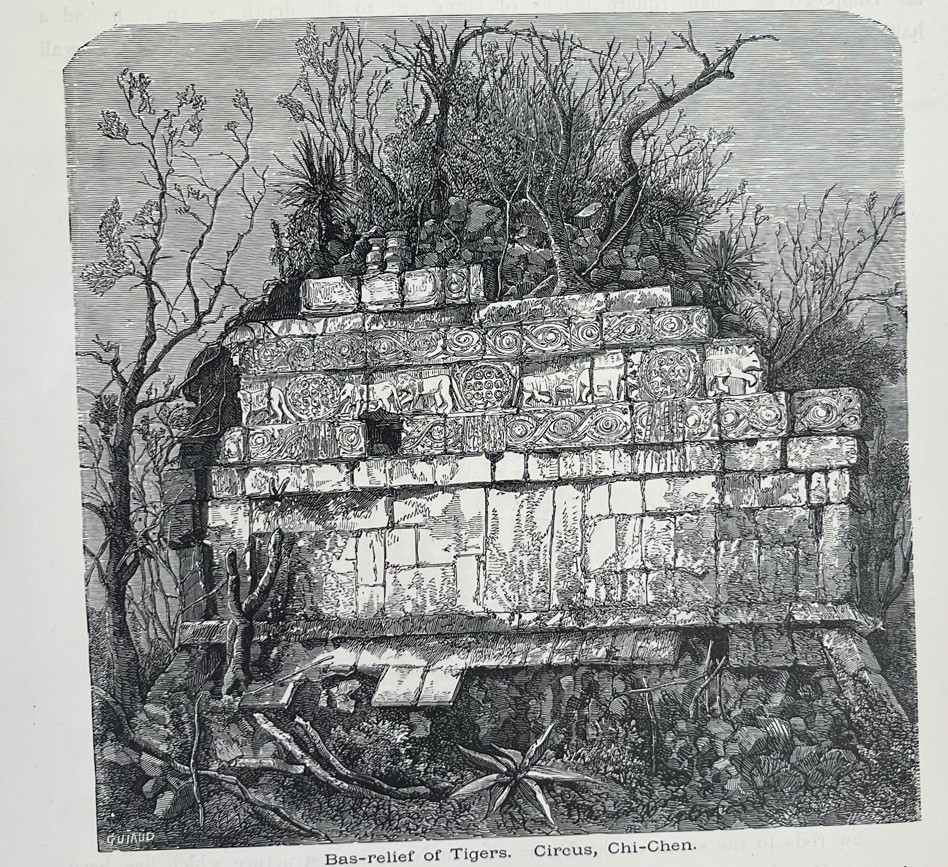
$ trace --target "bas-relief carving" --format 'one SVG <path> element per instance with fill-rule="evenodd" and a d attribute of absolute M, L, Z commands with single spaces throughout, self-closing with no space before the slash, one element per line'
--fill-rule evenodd
<path fill-rule="evenodd" d="M 517 384 L 517 366 L 500 361 L 484 361 L 467 364 L 459 364 L 455 366 L 453 373 L 459 407 L 465 411 L 494 410 L 513 406 Z"/>
<path fill-rule="evenodd" d="M 562 362 L 525 363 L 521 379 L 521 406 L 525 409 L 590 403 L 592 398 L 591 381 L 592 362 L 587 359 L 576 359 Z"/>
<path fill-rule="evenodd" d="M 631 442 L 631 422 L 628 404 L 579 408 L 523 412 L 510 417 L 506 426 L 507 447 L 519 450 L 532 448 L 579 447 L 585 445 L 612 445 Z"/>
<path fill-rule="evenodd" d="M 788 434 L 788 416 L 786 394 L 782 393 L 764 394 L 732 398 L 721 398 L 720 403 L 720 416 L 721 436 L 726 439 L 744 439 L 781 436 Z"/>
<path fill-rule="evenodd" d="M 251 389 L 242 389 L 238 391 L 238 400 L 241 407 L 242 425 L 246 427 L 254 424 L 269 423 L 289 423 L 301 420 L 288 404 L 286 396 L 279 386 L 270 384 Z"/>
<path fill-rule="evenodd" d="M 750 395 L 762 392 L 765 379 L 765 367 L 755 342 L 750 341 L 720 341 L 714 341 L 706 345 L 704 366 L 705 386 L 709 397 Z"/>
<path fill-rule="evenodd" d="M 701 360 L 698 351 L 691 347 L 658 347 L 644 353 L 638 372 L 638 394 L 640 399 L 649 399 L 662 400 L 699 396 L 701 379 Z"/>
<path fill-rule="evenodd" d="M 863 425 L 860 391 L 851 388 L 813 390 L 798 392 L 792 395 L 791 404 L 793 419 L 793 429 L 795 433 L 827 434 L 832 433 L 859 433 Z"/>

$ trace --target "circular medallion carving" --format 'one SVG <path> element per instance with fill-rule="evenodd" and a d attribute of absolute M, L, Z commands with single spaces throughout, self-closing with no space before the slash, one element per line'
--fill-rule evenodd
<path fill-rule="evenodd" d="M 489 362 L 481 362 L 459 370 L 456 376 L 457 385 L 464 405 L 471 410 L 482 410 L 499 408 L 509 404 L 513 394 L 514 378 L 510 370 L 502 364 Z"/>
<path fill-rule="evenodd" d="M 304 420 L 312 420 L 330 418 L 337 412 L 340 399 L 340 386 L 333 378 L 323 374 L 314 373 L 296 377 L 285 389 L 287 402 L 295 415 Z"/>
<path fill-rule="evenodd" d="M 670 399 L 694 395 L 699 376 L 698 360 L 695 354 L 686 349 L 671 347 L 650 351 L 643 362 L 639 374 L 639 386 L 646 396 L 655 399 Z"/>

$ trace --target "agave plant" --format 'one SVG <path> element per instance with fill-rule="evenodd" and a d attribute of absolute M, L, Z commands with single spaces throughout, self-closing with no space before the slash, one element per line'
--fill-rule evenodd
<path fill-rule="evenodd" d="M 456 789 L 449 797 L 459 799 L 486 791 L 488 795 L 488 805 L 485 818 L 492 816 L 519 797 L 542 813 L 548 824 L 555 829 L 556 825 L 549 803 L 540 784 L 577 783 L 599 784 L 597 780 L 579 773 L 538 764 L 548 748 L 550 737 L 555 724 L 548 726 L 523 754 L 514 749 L 496 748 L 496 754 L 483 753 L 458 746 L 459 750 L 472 765 L 488 773 Z"/>
<path fill-rule="evenodd" d="M 740 299 L 753 289 L 756 264 L 754 257 L 756 248 L 745 243 L 734 233 L 721 230 L 717 235 L 701 238 L 695 248 L 692 259 L 687 268 L 687 276 L 703 286 L 711 303 L 731 311 L 735 309 Z"/>

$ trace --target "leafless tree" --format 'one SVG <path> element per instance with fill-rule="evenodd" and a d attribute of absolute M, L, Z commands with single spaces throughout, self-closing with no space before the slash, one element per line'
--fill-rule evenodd
<path fill-rule="evenodd" d="M 93 294 L 102 296 L 121 285 L 140 300 L 141 318 L 135 338 L 99 339 L 77 353 L 105 369 L 105 385 L 93 395 L 90 413 L 103 423 L 82 433 L 98 455 L 99 494 L 85 497 L 84 508 L 101 522 L 103 564 L 100 577 L 105 589 L 116 698 L 128 709 L 141 701 L 142 679 L 138 651 L 129 625 L 136 602 L 129 599 L 129 585 L 155 551 L 154 538 L 135 498 L 148 493 L 134 491 L 136 426 L 145 414 L 178 400 L 180 384 L 162 374 L 163 366 L 174 351 L 200 339 L 224 314 L 228 295 L 237 291 L 230 279 L 233 263 L 251 230 L 267 189 L 266 170 L 252 167 L 250 141 L 254 128 L 254 112 L 243 90 L 237 91 L 232 103 L 239 119 L 227 121 L 223 128 L 226 150 L 199 156 L 199 145 L 205 137 L 204 122 L 207 101 L 190 85 L 180 92 L 172 107 L 157 109 L 149 76 L 124 70 L 117 78 L 123 109 L 103 111 L 98 128 L 104 137 L 143 161 L 140 183 L 150 192 L 128 223 L 117 196 L 101 218 L 99 236 L 106 257 L 85 267 L 81 275 Z M 182 239 L 189 237 L 183 260 L 175 254 Z"/>

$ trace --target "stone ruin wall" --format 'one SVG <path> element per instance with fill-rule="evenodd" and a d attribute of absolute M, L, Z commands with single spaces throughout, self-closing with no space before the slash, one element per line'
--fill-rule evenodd
<path fill-rule="evenodd" d="M 288 553 L 270 604 L 270 618 L 290 621 L 309 636 L 364 636 L 506 634 L 507 643 L 466 664 L 495 665 L 620 660 L 673 664 L 682 628 L 727 627 L 730 665 L 825 666 L 825 645 L 843 641 L 853 672 L 874 671 L 864 639 L 867 622 L 857 609 L 855 530 L 866 453 L 860 394 L 852 389 L 767 393 L 765 361 L 752 340 L 717 339 L 707 309 L 674 305 L 667 287 L 486 304 L 482 267 L 474 267 L 308 280 L 302 289 L 301 318 L 240 326 L 226 339 L 239 373 L 243 425 L 225 431 L 212 464 L 192 469 L 193 503 L 181 504 L 202 543 L 182 550 L 201 575 L 190 591 L 194 641 L 212 634 L 224 601 L 201 598 L 222 581 L 225 550 L 249 551 L 249 567 L 259 572 L 270 532 L 283 528 Z M 400 663 L 383 643 L 374 664 Z M 456 641 L 442 656 L 459 653 Z"/>

